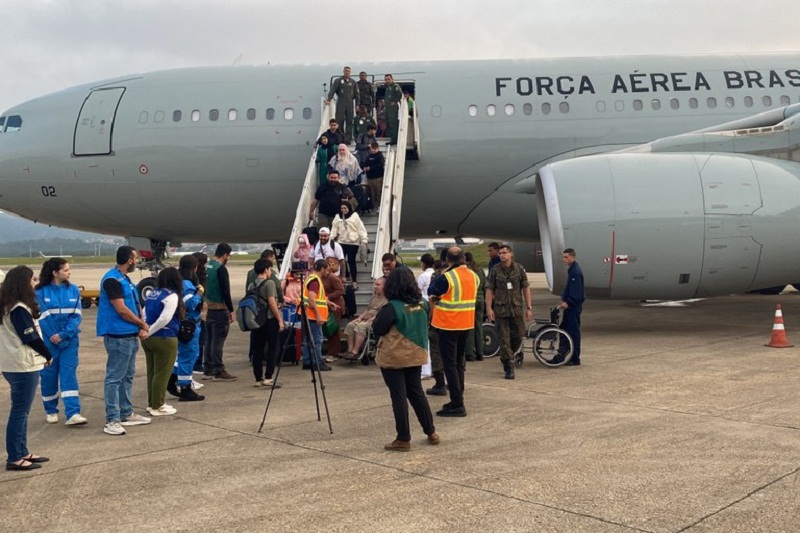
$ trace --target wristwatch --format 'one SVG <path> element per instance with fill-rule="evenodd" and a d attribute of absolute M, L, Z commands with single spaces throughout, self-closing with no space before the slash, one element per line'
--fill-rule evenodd
<path fill-rule="evenodd" d="M 532 306 L 527 306 L 526 309 L 528 310 L 532 310 Z"/>

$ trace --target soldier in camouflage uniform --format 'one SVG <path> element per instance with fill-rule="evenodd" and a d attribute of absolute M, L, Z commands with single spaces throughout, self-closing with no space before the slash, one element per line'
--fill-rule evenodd
<path fill-rule="evenodd" d="M 359 79 L 357 83 L 358 95 L 357 105 L 359 106 L 364 105 L 367 109 L 367 113 L 371 118 L 376 102 L 376 95 L 374 86 L 367 78 L 367 73 L 362 70 L 359 74 Z"/>
<path fill-rule="evenodd" d="M 500 263 L 490 270 L 486 283 L 486 307 L 489 320 L 495 322 L 500 345 L 500 357 L 505 373 L 505 379 L 514 379 L 514 355 L 521 345 L 526 322 L 532 320 L 531 294 L 526 272 L 523 266 L 513 261 L 513 249 L 507 245 L 501 245 L 499 249 Z"/>
<path fill-rule="evenodd" d="M 385 91 L 384 95 L 387 130 L 386 135 L 391 138 L 390 144 L 396 145 L 398 140 L 399 118 L 398 114 L 399 110 L 399 104 L 402 100 L 403 94 L 402 88 L 398 84 L 394 83 L 392 74 L 387 74 L 385 77 Z"/>
<path fill-rule="evenodd" d="M 335 94 L 337 96 L 336 113 L 336 120 L 340 124 L 344 138 L 345 144 L 350 144 L 353 136 L 352 132 L 354 117 L 354 104 L 359 98 L 358 86 L 355 81 L 350 77 L 351 67 L 344 67 L 343 75 L 332 82 L 325 104 L 329 104 Z"/>

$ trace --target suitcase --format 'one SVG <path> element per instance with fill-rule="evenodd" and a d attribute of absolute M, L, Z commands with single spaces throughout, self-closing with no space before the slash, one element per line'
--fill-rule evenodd
<path fill-rule="evenodd" d="M 355 290 L 351 283 L 347 283 L 345 290 L 344 298 L 345 304 L 345 308 L 343 314 L 343 318 L 351 318 L 357 314 L 357 306 L 356 301 Z"/>
<path fill-rule="evenodd" d="M 373 202 L 371 196 L 371 188 L 367 185 L 359 185 L 355 187 L 354 194 L 358 202 L 358 211 L 362 213 L 373 210 Z"/>
<path fill-rule="evenodd" d="M 280 334 L 279 340 L 282 351 L 280 359 L 282 363 L 290 363 L 296 365 L 302 358 L 302 346 L 301 329 L 288 327 Z"/>

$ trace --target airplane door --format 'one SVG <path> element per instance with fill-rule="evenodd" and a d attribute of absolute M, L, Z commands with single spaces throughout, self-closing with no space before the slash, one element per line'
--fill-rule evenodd
<path fill-rule="evenodd" d="M 112 151 L 112 140 L 114 120 L 121 97 L 125 91 L 124 87 L 109 88 L 93 90 L 86 98 L 81 108 L 75 129 L 74 138 L 73 155 L 77 156 L 100 155 L 110 155 Z"/>

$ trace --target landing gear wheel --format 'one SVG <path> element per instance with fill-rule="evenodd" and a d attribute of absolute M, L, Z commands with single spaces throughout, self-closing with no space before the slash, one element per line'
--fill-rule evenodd
<path fill-rule="evenodd" d="M 156 277 L 149 277 L 140 281 L 137 285 L 137 290 L 139 298 L 140 304 L 144 306 L 147 296 L 155 289 L 156 285 Z"/>
<path fill-rule="evenodd" d="M 544 365 L 550 367 L 556 367 L 561 366 L 569 362 L 573 354 L 573 341 L 570 335 L 565 331 L 555 326 L 548 326 L 539 330 L 536 334 L 533 340 L 533 353 L 537 360 Z"/>
<path fill-rule="evenodd" d="M 495 325 L 490 322 L 482 323 L 483 343 L 483 358 L 489 358 L 494 356 L 500 351 L 500 343 Z"/>
<path fill-rule="evenodd" d="M 92 306 L 92 302 L 91 298 L 82 298 L 81 301 L 81 307 L 84 309 L 88 309 Z"/>

